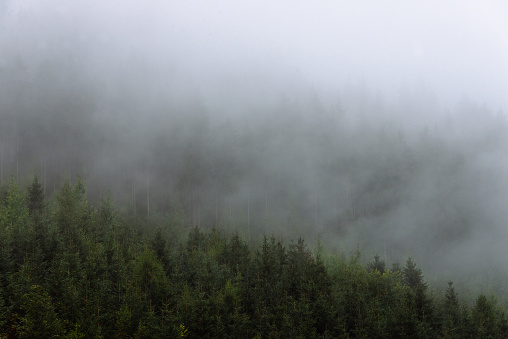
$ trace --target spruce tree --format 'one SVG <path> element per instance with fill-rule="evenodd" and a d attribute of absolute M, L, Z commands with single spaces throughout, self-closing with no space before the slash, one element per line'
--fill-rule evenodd
<path fill-rule="evenodd" d="M 449 280 L 448 285 L 446 290 L 443 308 L 443 332 L 445 336 L 455 337 L 460 334 L 461 321 L 459 301 L 456 293 L 453 286 L 453 282 Z"/>
<path fill-rule="evenodd" d="M 34 176 L 32 183 L 28 188 L 27 201 L 27 205 L 29 214 L 33 217 L 41 217 L 44 210 L 45 204 L 45 195 L 42 186 L 39 181 L 37 176 Z"/>
<path fill-rule="evenodd" d="M 380 260 L 380 257 L 377 253 L 374 258 L 374 261 L 368 263 L 367 266 L 367 272 L 369 273 L 378 271 L 381 275 L 382 274 L 385 272 L 385 262 L 382 260 Z"/>
<path fill-rule="evenodd" d="M 424 280 L 423 274 L 420 268 L 417 267 L 415 262 L 409 257 L 406 262 L 406 266 L 402 270 L 402 282 L 409 287 L 414 290 L 420 289 L 424 291 L 427 289 L 427 284 Z"/>
<path fill-rule="evenodd" d="M 11 179 L 7 195 L 5 206 L 0 206 L 0 233 L 3 237 L 3 243 L 4 249 L 10 250 L 10 254 L 13 265 L 19 265 L 22 263 L 24 255 L 29 251 L 29 233 L 30 229 L 27 227 L 28 211 L 25 204 L 24 196 L 20 190 L 18 185 L 12 177 Z"/>
<path fill-rule="evenodd" d="M 34 228 L 35 243 L 34 244 L 41 253 L 41 257 L 45 256 L 47 252 L 46 250 L 48 239 L 48 231 L 45 219 L 45 195 L 42 186 L 39 181 L 37 176 L 34 176 L 32 183 L 28 188 L 27 193 L 27 204 L 29 216 Z"/>
<path fill-rule="evenodd" d="M 51 298 L 43 287 L 39 285 L 33 285 L 28 293 L 22 296 L 21 310 L 25 312 L 20 319 L 20 325 L 18 334 L 20 338 L 57 338 L 62 336 L 63 332 L 63 328 L 62 323 L 56 312 Z"/>
<path fill-rule="evenodd" d="M 487 298 L 484 294 L 480 294 L 476 300 L 475 306 L 473 308 L 471 313 L 471 317 L 472 323 L 474 327 L 474 335 L 479 338 L 494 338 L 498 337 L 496 313 L 495 305 L 493 299 Z"/>

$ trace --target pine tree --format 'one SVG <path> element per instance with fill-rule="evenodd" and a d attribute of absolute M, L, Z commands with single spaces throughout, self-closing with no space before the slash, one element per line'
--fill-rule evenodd
<path fill-rule="evenodd" d="M 28 188 L 26 197 L 29 216 L 34 228 L 34 243 L 35 247 L 34 250 L 39 251 L 35 258 L 38 262 L 37 266 L 41 266 L 41 277 L 44 273 L 45 267 L 43 260 L 47 254 L 48 240 L 48 230 L 47 223 L 45 219 L 45 195 L 37 176 L 34 176 L 32 183 Z"/>
<path fill-rule="evenodd" d="M 166 273 L 169 273 L 171 267 L 168 248 L 167 247 L 167 240 L 163 237 L 161 228 L 158 228 L 156 232 L 154 237 L 151 242 L 151 247 L 160 263 L 162 264 Z"/>
<path fill-rule="evenodd" d="M 22 263 L 24 255 L 29 251 L 29 241 L 30 237 L 29 232 L 29 228 L 27 227 L 28 211 L 25 204 L 24 196 L 21 192 L 16 182 L 11 178 L 7 194 L 5 206 L 0 206 L 0 230 L 3 236 L 3 243 L 4 249 L 10 249 L 12 264 L 19 265 Z"/>
<path fill-rule="evenodd" d="M 402 270 L 402 282 L 412 290 L 412 292 L 409 297 L 414 302 L 412 311 L 413 311 L 419 321 L 419 331 L 426 334 L 430 331 L 430 324 L 434 321 L 431 302 L 430 298 L 426 295 L 427 284 L 424 280 L 422 271 L 417 267 L 415 262 L 411 258 L 407 258 L 406 265 Z"/>
<path fill-rule="evenodd" d="M 448 282 L 448 287 L 445 294 L 445 308 L 449 310 L 453 310 L 458 309 L 459 305 L 457 294 L 454 289 L 452 280 Z"/>
<path fill-rule="evenodd" d="M 0 227 L 3 229 L 14 230 L 24 226 L 26 222 L 28 215 L 28 211 L 25 204 L 24 197 L 20 190 L 18 185 L 12 177 L 10 181 L 6 199 L 5 206 L 0 206 Z"/>
<path fill-rule="evenodd" d="M 443 308 L 443 331 L 445 336 L 454 337 L 459 335 L 461 331 L 460 329 L 461 325 L 460 309 L 459 302 L 457 294 L 454 289 L 452 281 L 448 281 L 448 286 L 446 290 Z"/>
<path fill-rule="evenodd" d="M 63 330 L 61 321 L 56 313 L 51 299 L 46 290 L 41 285 L 33 285 L 30 289 L 30 291 L 22 297 L 22 309 L 25 313 L 20 320 L 20 326 L 18 334 L 20 338 L 58 338 L 63 334 Z"/>
<path fill-rule="evenodd" d="M 369 273 L 378 271 L 381 275 L 382 274 L 385 272 L 385 262 L 381 260 L 380 261 L 380 257 L 377 253 L 374 258 L 374 261 L 368 263 L 367 266 L 367 272 Z"/>
<path fill-rule="evenodd" d="M 496 314 L 494 300 L 489 300 L 484 294 L 480 294 L 476 300 L 475 306 L 473 308 L 471 312 L 471 316 L 472 324 L 474 327 L 475 332 L 475 336 L 479 338 L 493 338 L 498 337 Z"/>
<path fill-rule="evenodd" d="M 76 246 L 81 247 L 80 231 L 86 232 L 89 231 L 89 225 L 92 220 L 92 214 L 86 198 L 86 189 L 83 181 L 79 177 L 76 184 L 73 188 L 68 180 L 66 180 L 56 195 L 57 205 L 56 204 L 55 219 L 59 233 L 63 236 L 64 244 L 71 247 Z"/>
<path fill-rule="evenodd" d="M 139 293 L 144 296 L 144 307 L 155 306 L 161 306 L 165 302 L 169 292 L 168 288 L 167 279 L 164 269 L 154 253 L 146 247 L 143 252 L 136 257 L 133 268 L 133 273 L 135 278 L 135 282 Z"/>
<path fill-rule="evenodd" d="M 408 286 L 412 289 L 416 291 L 416 290 L 420 289 L 424 291 L 427 289 L 427 284 L 424 280 L 422 270 L 417 267 L 415 262 L 409 257 L 406 262 L 406 266 L 402 270 L 402 282 Z"/>
<path fill-rule="evenodd" d="M 28 188 L 27 202 L 28 210 L 29 214 L 34 217 L 41 217 L 43 213 L 45 205 L 45 195 L 42 186 L 39 181 L 37 176 L 34 176 L 32 183 Z"/>

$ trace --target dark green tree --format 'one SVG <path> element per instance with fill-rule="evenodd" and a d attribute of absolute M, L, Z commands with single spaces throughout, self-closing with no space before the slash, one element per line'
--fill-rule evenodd
<path fill-rule="evenodd" d="M 4 249 L 10 250 L 10 255 L 13 265 L 21 265 L 23 261 L 25 254 L 30 251 L 30 246 L 29 242 L 31 237 L 30 230 L 28 226 L 28 211 L 25 204 L 25 198 L 14 179 L 11 177 L 7 194 L 5 205 L 0 205 L 0 231 L 3 236 Z"/>
<path fill-rule="evenodd" d="M 25 313 L 21 316 L 18 334 L 20 338 L 41 338 L 57 338 L 62 336 L 63 332 L 63 328 L 61 320 L 58 317 L 51 299 L 46 290 L 41 285 L 33 285 L 28 293 L 24 295 L 23 294 L 21 308 Z"/>
<path fill-rule="evenodd" d="M 423 274 L 420 268 L 417 267 L 415 262 L 410 258 L 408 258 L 405 265 L 402 270 L 402 282 L 408 286 L 412 289 L 416 291 L 416 290 L 420 289 L 424 291 L 427 289 L 427 284 L 424 280 Z"/>
<path fill-rule="evenodd" d="M 163 235 L 161 228 L 158 228 L 151 242 L 151 246 L 157 258 L 164 268 L 165 272 L 169 274 L 171 267 L 169 252 L 167 246 L 167 242 Z"/>
<path fill-rule="evenodd" d="M 473 335 L 478 338 L 498 338 L 500 334 L 498 330 L 496 312 L 494 299 L 487 298 L 484 294 L 480 294 L 476 300 L 475 306 L 473 308 L 471 312 L 471 320 L 474 330 Z"/>
<path fill-rule="evenodd" d="M 97 238 L 95 240 L 100 242 L 106 239 L 116 239 L 119 229 L 117 214 L 117 210 L 115 209 L 113 200 L 109 191 L 106 195 L 102 197 L 100 203 L 95 225 L 93 227 L 93 237 Z"/>
<path fill-rule="evenodd" d="M 45 206 L 45 196 L 44 191 L 40 182 L 37 176 L 35 176 L 31 184 L 28 188 L 27 195 L 27 205 L 29 214 L 35 218 L 42 218 Z"/>
<path fill-rule="evenodd" d="M 433 310 L 431 300 L 426 292 L 428 286 L 424 279 L 421 269 L 417 267 L 415 262 L 410 258 L 408 258 L 405 265 L 402 270 L 402 282 L 412 290 L 407 295 L 408 300 L 412 305 L 411 310 L 416 316 L 419 322 L 417 325 L 418 333 L 422 333 L 427 336 L 430 335 L 430 332 L 435 319 L 434 318 Z"/>
<path fill-rule="evenodd" d="M 56 199 L 57 203 L 54 218 L 59 232 L 63 238 L 64 246 L 71 247 L 77 246 L 82 251 L 82 235 L 90 231 L 90 224 L 92 220 L 93 214 L 88 204 L 86 197 L 86 188 L 82 179 L 78 178 L 77 182 L 73 187 L 67 179 L 56 194 Z"/>
<path fill-rule="evenodd" d="M 168 289 L 167 278 L 165 274 L 163 266 L 157 258 L 156 254 L 150 249 L 147 248 L 135 258 L 133 272 L 138 293 L 143 296 L 144 305 L 148 310 L 151 305 L 160 307 L 165 302 L 168 295 Z"/>
<path fill-rule="evenodd" d="M 367 266 L 367 272 L 371 273 L 372 272 L 376 272 L 376 271 L 382 274 L 385 272 L 385 262 L 382 260 L 380 260 L 380 257 L 377 253 L 374 258 L 374 261 L 368 263 Z"/>
<path fill-rule="evenodd" d="M 443 306 L 443 336 L 452 338 L 459 337 L 463 337 L 465 333 L 461 319 L 461 312 L 458 297 L 453 286 L 453 282 L 449 281 L 445 294 Z"/>

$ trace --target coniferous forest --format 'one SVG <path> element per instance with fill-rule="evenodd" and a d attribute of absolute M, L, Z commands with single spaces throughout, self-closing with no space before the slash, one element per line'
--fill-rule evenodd
<path fill-rule="evenodd" d="M 74 185 L 66 181 L 50 196 L 45 195 L 39 180 L 36 176 L 28 187 L 20 186 L 13 178 L 3 190 L 0 211 L 1 250 L 0 255 L 0 336 L 8 338 L 169 338 L 174 337 L 207 338 L 505 338 L 508 334 L 508 320 L 504 309 L 498 305 L 495 297 L 479 293 L 470 304 L 456 292 L 452 281 L 438 294 L 432 291 L 421 270 L 410 257 L 401 265 L 390 266 L 377 255 L 368 262 L 362 262 L 359 250 L 348 254 L 330 252 L 319 243 L 310 246 L 302 239 L 286 242 L 269 235 L 248 243 L 238 232 L 227 233 L 214 228 L 205 231 L 197 227 L 187 228 L 180 219 L 171 214 L 157 218 L 129 216 L 118 211 L 107 194 L 96 208 L 88 202 L 84 181 L 78 180 Z"/>
<path fill-rule="evenodd" d="M 0 338 L 508 338 L 508 210 L 508 138 L 507 99 L 508 59 L 506 5 L 489 1 L 467 5 L 402 2 L 393 5 L 338 1 L 305 2 L 221 1 L 65 1 L 0 0 Z"/>

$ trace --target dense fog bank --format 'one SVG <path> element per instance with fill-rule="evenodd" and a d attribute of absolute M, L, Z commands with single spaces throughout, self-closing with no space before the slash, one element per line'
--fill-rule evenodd
<path fill-rule="evenodd" d="M 502 112 L 467 97 L 452 105 L 424 81 L 402 85 L 399 90 L 372 87 L 360 77 L 335 80 L 341 85 L 329 86 L 316 82 L 272 55 L 256 58 L 246 65 L 236 63 L 233 56 L 203 58 L 182 40 L 175 39 L 174 50 L 149 39 L 149 31 L 131 29 L 129 43 L 117 40 L 120 28 L 107 27 L 106 19 L 90 24 L 92 15 L 76 16 L 64 6 L 51 12 L 52 25 L 35 10 L 20 10 L 15 25 L 8 20 L 0 28 L 0 182 L 4 188 L 10 176 L 29 182 L 34 174 L 38 175 L 47 194 L 59 188 L 65 178 L 85 177 L 90 201 L 95 204 L 109 189 L 118 205 L 129 213 L 145 216 L 178 214 L 189 227 L 240 229 L 248 238 L 272 233 L 295 239 L 300 235 L 311 242 L 319 236 L 327 246 L 344 250 L 359 248 L 369 256 L 377 253 L 389 263 L 411 256 L 430 274 L 455 272 L 460 277 L 485 269 L 506 276 L 505 257 L 508 148 L 506 116 Z"/>
<path fill-rule="evenodd" d="M 221 101 L 227 113 L 229 99 L 236 108 L 235 114 L 223 114 L 217 106 L 209 109 L 200 88 L 180 89 L 177 82 L 154 72 L 148 81 L 135 75 L 142 67 L 134 60 L 124 66 L 125 73 L 111 74 L 108 87 L 78 73 L 87 63 L 54 62 L 53 69 L 46 63 L 37 64 L 29 78 L 14 58 L 2 71 L 1 179 L 4 185 L 10 175 L 27 180 L 37 174 L 48 192 L 58 188 L 64 178 L 86 177 L 90 199 L 95 202 L 108 188 L 120 204 L 139 214 L 165 213 L 179 206 L 189 225 L 241 227 L 252 234 L 281 233 L 292 237 L 321 235 L 329 244 L 351 248 L 359 246 L 394 261 L 407 254 L 416 257 L 425 265 L 468 266 L 461 259 L 470 255 L 493 264 L 502 256 L 506 216 L 502 205 L 506 198 L 507 142 L 505 117 L 465 99 L 451 111 L 446 111 L 426 96 L 413 91 L 392 102 L 383 99 L 381 94 L 373 95 L 365 85 L 344 86 L 332 101 L 303 82 L 269 91 L 266 102 L 258 92 L 242 107 L 240 100 L 248 100 L 249 92 L 230 98 L 228 88 L 224 87 Z M 411 118 L 413 110 L 421 112 L 419 120 Z M 238 82 L 232 91 L 240 91 Z"/>

